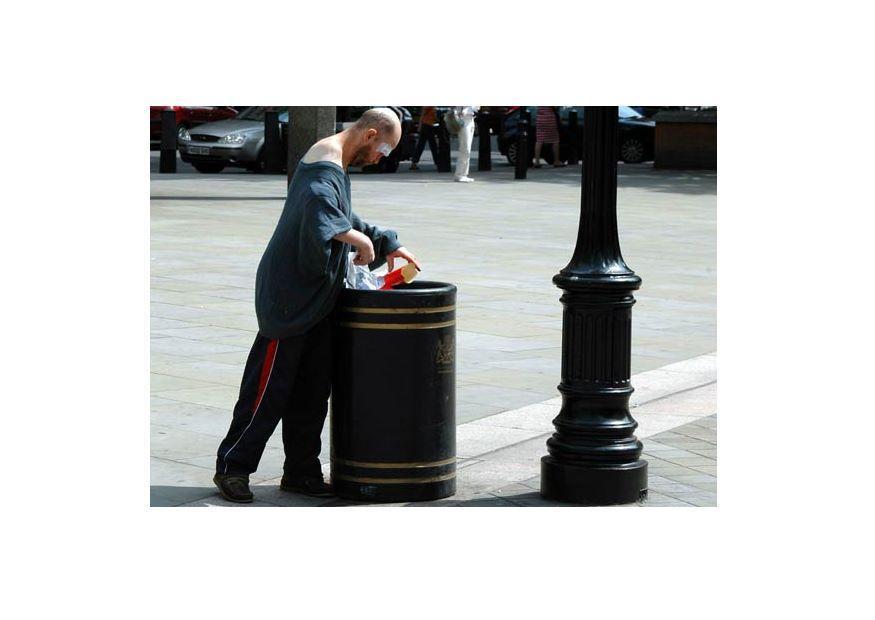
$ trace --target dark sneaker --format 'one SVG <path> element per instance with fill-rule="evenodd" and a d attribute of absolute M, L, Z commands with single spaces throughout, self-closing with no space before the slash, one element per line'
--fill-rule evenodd
<path fill-rule="evenodd" d="M 249 488 L 249 478 L 247 475 L 231 474 L 217 474 L 214 477 L 213 481 L 219 489 L 222 497 L 229 501 L 239 503 L 251 503 L 253 500 L 253 495 Z"/>
<path fill-rule="evenodd" d="M 281 481 L 280 487 L 282 491 L 295 492 L 314 497 L 331 497 L 335 496 L 331 486 L 325 482 L 321 477 L 295 478 L 288 477 L 284 475 Z"/>

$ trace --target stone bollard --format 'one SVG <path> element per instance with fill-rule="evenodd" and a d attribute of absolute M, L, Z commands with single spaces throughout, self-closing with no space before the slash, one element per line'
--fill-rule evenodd
<path fill-rule="evenodd" d="M 176 173 L 177 169 L 176 153 L 177 149 L 177 131 L 176 114 L 172 107 L 161 112 L 161 147 L 159 165 L 159 173 Z"/>

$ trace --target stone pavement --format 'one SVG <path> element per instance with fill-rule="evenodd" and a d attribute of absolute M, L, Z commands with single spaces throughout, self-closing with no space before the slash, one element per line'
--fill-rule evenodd
<path fill-rule="evenodd" d="M 452 183 L 451 176 L 428 171 L 409 172 L 405 163 L 395 175 L 352 174 L 354 208 L 365 219 L 397 229 L 402 240 L 424 263 L 422 278 L 452 282 L 459 287 L 457 335 L 457 415 L 460 426 L 556 399 L 560 374 L 561 294 L 550 278 L 569 261 L 576 236 L 580 195 L 580 168 L 530 170 L 527 181 L 514 181 L 512 169 L 496 159 L 492 173 L 478 173 L 472 163 L 473 184 Z M 246 357 L 256 329 L 252 300 L 255 268 L 284 202 L 284 177 L 235 172 L 208 176 L 180 168 L 180 175 L 151 175 L 151 395 L 153 504 L 175 504 L 198 499 L 189 493 L 212 467 L 218 440 L 227 428 Z M 638 374 L 716 351 L 716 177 L 715 173 L 658 171 L 647 165 L 619 167 L 618 216 L 623 256 L 644 281 L 633 312 L 632 371 Z M 278 436 L 270 441 L 255 482 L 267 482 L 281 469 L 282 451 Z M 157 153 L 151 154 L 153 170 L 157 167 Z M 460 462 L 460 475 L 470 465 Z"/>
<path fill-rule="evenodd" d="M 644 457 L 649 463 L 649 492 L 647 500 L 637 504 L 644 506 L 716 506 L 717 459 L 716 410 L 717 355 L 705 355 L 634 376 L 632 381 L 637 390 L 632 399 L 632 415 L 640 425 L 636 433 L 644 445 Z M 273 478 L 253 477 L 254 506 L 442 506 L 469 507 L 560 506 L 564 504 L 546 500 L 539 493 L 540 457 L 546 455 L 546 441 L 552 432 L 551 420 L 559 413 L 561 399 L 554 399 L 458 425 L 457 430 L 457 491 L 454 496 L 433 502 L 368 504 L 339 499 L 311 498 L 279 490 L 280 469 L 271 462 Z M 187 476 L 176 480 L 165 476 L 166 484 L 156 484 L 154 462 L 167 463 L 166 472 L 173 472 L 172 459 L 153 457 L 152 505 L 209 506 L 236 506 L 220 497 L 210 482 L 213 472 L 206 467 L 194 477 Z M 323 463 L 326 479 L 330 474 L 329 463 Z M 276 457 L 281 464 L 281 449 Z"/>

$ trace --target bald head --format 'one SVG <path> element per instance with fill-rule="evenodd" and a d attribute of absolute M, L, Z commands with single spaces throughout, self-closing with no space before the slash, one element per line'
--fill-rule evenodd
<path fill-rule="evenodd" d="M 400 139 L 401 127 L 399 118 L 397 114 L 389 108 L 383 107 L 378 108 L 372 108 L 364 112 L 355 124 L 356 128 L 363 131 L 370 129 L 375 129 L 380 136 L 390 139 L 397 144 L 397 139 Z"/>
<path fill-rule="evenodd" d="M 353 149 L 349 165 L 356 166 L 363 166 L 377 163 L 382 157 L 387 156 L 396 148 L 400 141 L 402 132 L 400 120 L 397 114 L 390 108 L 382 107 L 366 110 L 350 130 L 345 131 L 347 148 Z"/>

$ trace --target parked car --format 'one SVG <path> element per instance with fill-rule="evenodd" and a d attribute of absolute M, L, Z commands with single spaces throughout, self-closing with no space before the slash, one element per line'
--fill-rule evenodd
<path fill-rule="evenodd" d="M 418 138 L 418 127 L 413 121 L 413 116 L 406 107 L 398 106 L 386 106 L 393 110 L 399 117 L 401 124 L 402 134 L 398 145 L 389 155 L 381 158 L 378 163 L 363 167 L 363 172 L 396 172 L 401 161 L 411 160 Z M 336 131 L 340 132 L 354 124 L 364 112 L 374 106 L 344 106 L 336 108 Z"/>
<path fill-rule="evenodd" d="M 261 172 L 264 168 L 264 116 L 267 108 L 263 106 L 251 106 L 232 119 L 204 124 L 190 130 L 181 128 L 178 138 L 179 155 L 183 161 L 189 163 L 197 170 L 204 173 L 218 173 L 227 166 L 243 167 L 254 172 Z M 288 129 L 288 107 L 277 107 L 279 117 L 284 153 L 287 149 Z"/>
<path fill-rule="evenodd" d="M 201 124 L 233 118 L 238 114 L 239 108 L 228 106 L 150 106 L 150 142 L 152 146 L 160 147 L 161 135 L 162 112 L 170 108 L 175 112 L 177 133 L 183 128 L 190 129 Z"/>
<path fill-rule="evenodd" d="M 691 111 L 699 111 L 714 106 L 629 106 L 647 118 L 653 118 L 658 113 L 664 111 L 678 111 L 682 110 Z"/>
<path fill-rule="evenodd" d="M 178 138 L 180 157 L 200 172 L 216 174 L 228 166 L 243 167 L 254 172 L 261 172 L 264 168 L 264 106 L 252 106 L 242 111 L 235 119 L 203 124 L 192 130 L 181 129 Z M 417 137 L 410 113 L 403 107 L 389 106 L 400 117 L 402 128 L 402 137 L 397 147 L 386 157 L 381 158 L 377 164 L 364 167 L 364 171 L 396 172 L 400 162 L 411 158 Z M 338 132 L 352 125 L 369 106 L 356 107 L 338 107 L 335 127 Z M 283 153 L 288 151 L 289 108 L 278 107 Z"/>
<path fill-rule="evenodd" d="M 619 159 L 626 163 L 637 163 L 653 159 L 654 147 L 655 122 L 646 118 L 630 107 L 626 106 L 619 106 L 618 111 L 619 128 L 618 132 L 619 146 Z M 569 128 L 569 112 L 573 110 L 577 111 L 579 128 L 582 128 L 585 119 L 584 108 L 579 106 L 559 108 L 560 157 L 561 161 L 569 161 L 571 146 L 576 146 L 577 153 L 581 153 L 582 139 L 582 130 L 574 137 Z M 499 150 L 513 166 L 516 162 L 516 138 L 520 107 L 512 107 L 505 113 L 502 131 L 499 136 Z M 534 151 L 537 107 L 527 107 L 531 116 L 531 126 L 528 144 L 528 158 L 532 159 Z M 555 155 L 545 148 L 542 155 L 548 163 L 552 163 Z"/>
<path fill-rule="evenodd" d="M 669 110 L 682 109 L 682 106 L 629 106 L 643 116 L 647 118 L 651 118 L 657 113 L 664 110 Z"/>

